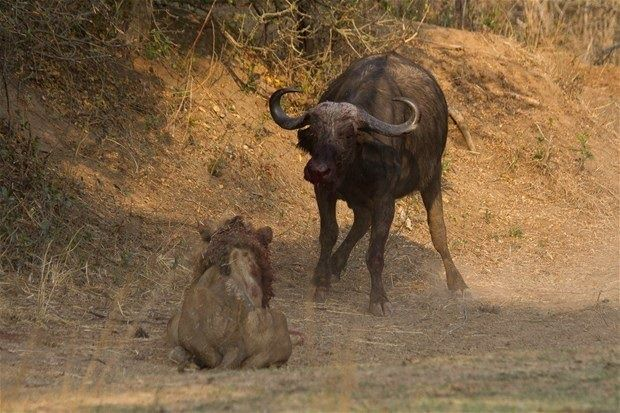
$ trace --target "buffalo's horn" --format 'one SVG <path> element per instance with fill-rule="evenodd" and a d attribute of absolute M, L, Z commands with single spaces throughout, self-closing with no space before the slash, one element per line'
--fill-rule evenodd
<path fill-rule="evenodd" d="M 281 98 L 284 94 L 301 92 L 301 90 L 297 88 L 283 88 L 275 91 L 271 96 L 269 100 L 269 106 L 271 115 L 274 121 L 283 129 L 292 130 L 301 128 L 304 124 L 306 116 L 305 112 L 297 117 L 291 117 L 286 114 L 282 108 L 280 102 Z"/>
<path fill-rule="evenodd" d="M 362 125 L 361 129 L 376 132 L 386 136 L 399 136 L 411 132 L 417 128 L 420 116 L 420 113 L 415 103 L 409 99 L 404 97 L 397 97 L 392 100 L 404 102 L 412 109 L 412 115 L 409 120 L 401 124 L 396 125 L 387 123 L 380 120 L 371 115 L 363 109 L 359 109 Z"/>

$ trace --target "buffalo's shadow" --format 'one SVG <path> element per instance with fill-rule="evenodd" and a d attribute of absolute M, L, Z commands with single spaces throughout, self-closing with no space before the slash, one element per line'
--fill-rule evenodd
<path fill-rule="evenodd" d="M 426 244 L 411 239 L 393 228 L 386 244 L 383 280 L 388 296 L 398 292 L 394 290 L 418 293 L 425 290 L 441 287 L 445 288 L 445 273 L 440 256 L 430 243 Z M 272 255 L 273 265 L 277 275 L 277 284 L 285 289 L 292 288 L 309 293 L 313 290 L 311 283 L 314 268 L 318 260 L 320 249 L 317 232 L 305 238 L 288 239 L 276 236 L 272 245 Z M 369 243 L 369 234 L 366 234 L 358 243 L 353 250 L 339 280 L 333 277 L 331 297 L 343 297 L 352 294 L 368 297 L 370 286 L 370 275 L 366 266 L 365 258 Z M 350 225 L 340 228 L 339 237 L 334 252 L 350 230 Z"/>

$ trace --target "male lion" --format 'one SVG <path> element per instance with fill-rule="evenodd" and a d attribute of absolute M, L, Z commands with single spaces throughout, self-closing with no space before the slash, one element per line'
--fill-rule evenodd
<path fill-rule="evenodd" d="M 284 364 L 291 355 L 292 346 L 285 316 L 281 312 L 269 308 L 268 304 L 273 294 L 272 289 L 273 273 L 270 264 L 268 246 L 272 239 L 272 230 L 268 226 L 256 230 L 239 216 L 235 216 L 215 230 L 210 226 L 203 226 L 200 231 L 206 246 L 198 261 L 193 281 L 185 291 L 181 308 L 169 321 L 167 329 L 168 340 L 176 347 L 171 353 L 171 358 L 178 362 L 180 370 L 192 360 L 200 367 L 213 368 L 257 368 Z"/>

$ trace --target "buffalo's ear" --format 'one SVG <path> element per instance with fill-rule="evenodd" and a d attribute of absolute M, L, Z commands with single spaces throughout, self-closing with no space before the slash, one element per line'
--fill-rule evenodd
<path fill-rule="evenodd" d="M 265 246 L 272 242 L 273 236 L 273 232 L 271 227 L 267 226 L 258 229 L 257 231 L 259 239 Z"/>
<path fill-rule="evenodd" d="M 211 239 L 212 235 L 214 234 L 217 229 L 217 225 L 211 220 L 207 219 L 207 220 L 197 222 L 197 229 L 200 234 L 202 239 L 208 243 Z"/>
<path fill-rule="evenodd" d="M 315 142 L 315 138 L 312 132 L 309 127 L 297 130 L 298 142 L 297 146 L 301 149 L 307 153 L 311 153 Z"/>

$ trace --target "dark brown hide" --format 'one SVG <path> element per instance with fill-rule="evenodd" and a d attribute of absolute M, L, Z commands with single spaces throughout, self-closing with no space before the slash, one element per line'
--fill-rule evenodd
<path fill-rule="evenodd" d="M 441 193 L 441 158 L 446 144 L 448 108 L 442 91 L 433 76 L 425 69 L 396 53 L 388 53 L 362 58 L 352 63 L 342 74 L 332 81 L 316 106 L 296 117 L 288 117 L 279 106 L 281 95 L 295 91 L 286 88 L 275 92 L 270 100 L 271 114 L 275 121 L 284 129 L 298 129 L 298 146 L 309 153 L 311 157 L 304 170 L 304 178 L 313 184 L 320 217 L 320 254 L 313 278 L 316 289 L 315 298 L 322 301 L 329 289 L 332 275 L 338 278 L 343 270 L 354 246 L 370 229 L 370 242 L 365 261 L 371 276 L 370 313 L 383 316 L 391 311 L 382 280 L 385 246 L 393 219 L 396 199 L 420 190 L 427 213 L 427 218 L 433 244 L 442 257 L 449 290 L 461 290 L 467 288 L 450 255 L 443 215 Z M 339 230 L 336 218 L 336 200 L 344 200 L 354 213 L 354 222 L 347 236 L 334 252 Z"/>

